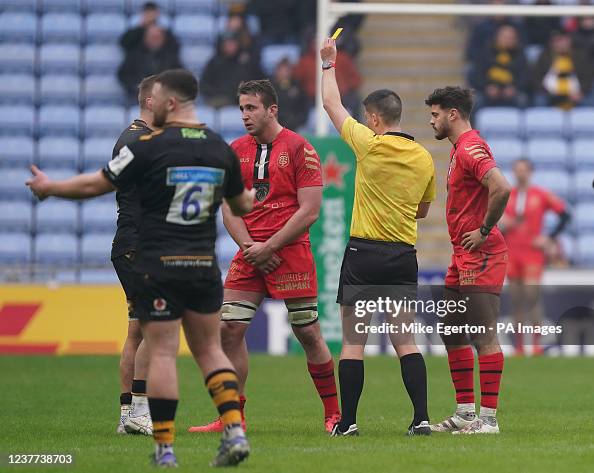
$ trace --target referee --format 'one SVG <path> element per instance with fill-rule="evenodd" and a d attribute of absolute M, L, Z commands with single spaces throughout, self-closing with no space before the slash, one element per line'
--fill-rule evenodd
<path fill-rule="evenodd" d="M 344 141 L 352 148 L 357 160 L 354 201 L 350 237 L 342 263 L 337 301 L 341 306 L 343 341 L 339 365 L 339 377 L 343 419 L 334 426 L 332 436 L 357 435 L 356 412 L 364 381 L 363 354 L 368 335 L 360 332 L 361 322 L 369 324 L 372 313 L 366 313 L 363 320 L 355 310 L 358 302 L 385 296 L 381 286 L 390 286 L 391 290 L 397 289 L 400 297 L 406 294 L 409 300 L 415 298 L 418 272 L 415 247 L 417 232 L 416 219 L 423 218 L 428 214 L 430 204 L 435 198 L 435 172 L 431 155 L 410 136 L 401 131 L 400 124 L 402 105 L 400 97 L 392 91 L 383 89 L 371 93 L 363 102 L 367 127 L 352 118 L 342 104 L 335 74 L 336 42 L 330 38 L 325 41 L 321 50 L 322 66 L 322 92 L 324 108 Z M 425 363 L 412 334 L 391 333 L 390 338 L 400 360 L 403 381 L 414 407 L 414 418 L 408 430 L 408 435 L 430 435 L 427 408 L 427 380 Z M 414 312 L 388 314 L 397 317 L 400 324 L 414 321 Z"/>

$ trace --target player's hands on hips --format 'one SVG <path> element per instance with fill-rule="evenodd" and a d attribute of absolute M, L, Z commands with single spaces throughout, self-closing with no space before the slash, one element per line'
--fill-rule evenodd
<path fill-rule="evenodd" d="M 487 237 L 482 235 L 479 228 L 473 231 L 465 233 L 461 242 L 464 249 L 471 252 L 476 250 L 486 241 Z"/>
<path fill-rule="evenodd" d="M 49 196 L 49 186 L 50 180 L 46 174 L 40 170 L 33 164 L 30 169 L 33 177 L 26 181 L 26 185 L 30 188 L 32 192 L 39 200 L 43 200 Z"/>
<path fill-rule="evenodd" d="M 322 61 L 330 61 L 335 62 L 336 60 L 337 54 L 336 41 L 331 38 L 327 38 L 324 42 L 320 51 L 320 54 Z"/>
<path fill-rule="evenodd" d="M 255 266 L 263 265 L 272 257 L 273 251 L 266 242 L 245 242 L 246 249 L 243 251 L 243 255 L 247 262 Z"/>

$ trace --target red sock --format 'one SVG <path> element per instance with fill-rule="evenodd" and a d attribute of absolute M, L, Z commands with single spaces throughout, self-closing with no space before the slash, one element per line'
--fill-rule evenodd
<path fill-rule="evenodd" d="M 456 391 L 456 400 L 458 404 L 465 404 L 474 403 L 474 380 L 473 376 L 474 362 L 474 353 L 472 347 L 467 347 L 448 352 L 448 358 L 452 380 Z"/>
<path fill-rule="evenodd" d="M 246 399 L 245 395 L 241 395 L 239 396 L 240 404 L 240 409 L 242 420 L 245 420 L 244 407 L 247 399 Z"/>
<path fill-rule="evenodd" d="M 503 369 L 504 361 L 503 353 L 500 352 L 492 354 L 479 357 L 481 396 L 481 407 L 496 409 L 497 405 L 501 378 Z"/>
<path fill-rule="evenodd" d="M 307 362 L 308 370 L 310 374 L 324 406 L 325 417 L 329 417 L 340 411 L 338 403 L 336 385 L 334 371 L 334 363 L 332 358 L 328 362 L 320 364 L 314 364 Z"/>

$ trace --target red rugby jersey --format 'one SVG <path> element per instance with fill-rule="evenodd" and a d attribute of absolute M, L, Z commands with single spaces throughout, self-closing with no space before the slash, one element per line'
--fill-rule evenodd
<path fill-rule="evenodd" d="M 524 192 L 519 192 L 517 188 L 513 188 L 505 211 L 505 215 L 511 218 L 517 223 L 511 226 L 506 232 L 505 239 L 509 247 L 515 250 L 531 248 L 533 240 L 541 234 L 545 214 L 549 210 L 559 214 L 565 211 L 565 205 L 560 199 L 550 192 L 537 186 L 531 186 Z"/>
<path fill-rule="evenodd" d="M 459 137 L 450 154 L 450 162 L 447 181 L 448 189 L 446 208 L 446 219 L 453 248 L 455 254 L 469 253 L 461 245 L 465 233 L 478 229 L 482 225 L 487 211 L 488 201 L 488 189 L 482 185 L 481 181 L 487 172 L 497 166 L 489 147 L 476 130 L 470 130 Z M 503 236 L 498 228 L 494 227 L 484 243 L 480 246 L 479 251 L 491 254 L 503 252 L 507 249 Z"/>
<path fill-rule="evenodd" d="M 284 127 L 271 144 L 258 144 L 253 136 L 247 134 L 234 141 L 231 146 L 240 160 L 243 181 L 247 189 L 256 188 L 256 198 L 252 212 L 242 217 L 253 240 L 257 242 L 265 241 L 282 228 L 298 209 L 297 190 L 304 187 L 322 186 L 322 177 L 319 157 L 313 147 L 302 136 Z M 309 232 L 305 232 L 295 242 L 309 241 Z"/>

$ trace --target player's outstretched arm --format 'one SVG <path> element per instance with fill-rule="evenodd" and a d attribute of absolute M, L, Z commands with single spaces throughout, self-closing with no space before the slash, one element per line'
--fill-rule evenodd
<path fill-rule="evenodd" d="M 26 181 L 26 185 L 30 187 L 31 191 L 41 200 L 51 196 L 59 197 L 67 199 L 85 199 L 105 194 L 113 191 L 116 189 L 110 181 L 105 176 L 101 170 L 94 173 L 90 173 L 80 174 L 69 179 L 60 181 L 53 181 L 34 165 L 31 168 L 32 178 Z"/>
<path fill-rule="evenodd" d="M 323 105 L 333 124 L 339 133 L 341 133 L 344 121 L 351 116 L 342 103 L 336 77 L 335 65 L 337 54 L 336 43 L 334 39 L 329 38 L 325 40 L 320 53 L 323 64 L 322 81 L 322 95 Z"/>
<path fill-rule="evenodd" d="M 226 198 L 225 201 L 228 205 L 232 215 L 240 217 L 252 211 L 253 207 L 253 203 L 255 195 L 255 189 L 244 189 L 242 193 L 234 197 L 230 198 Z"/>

